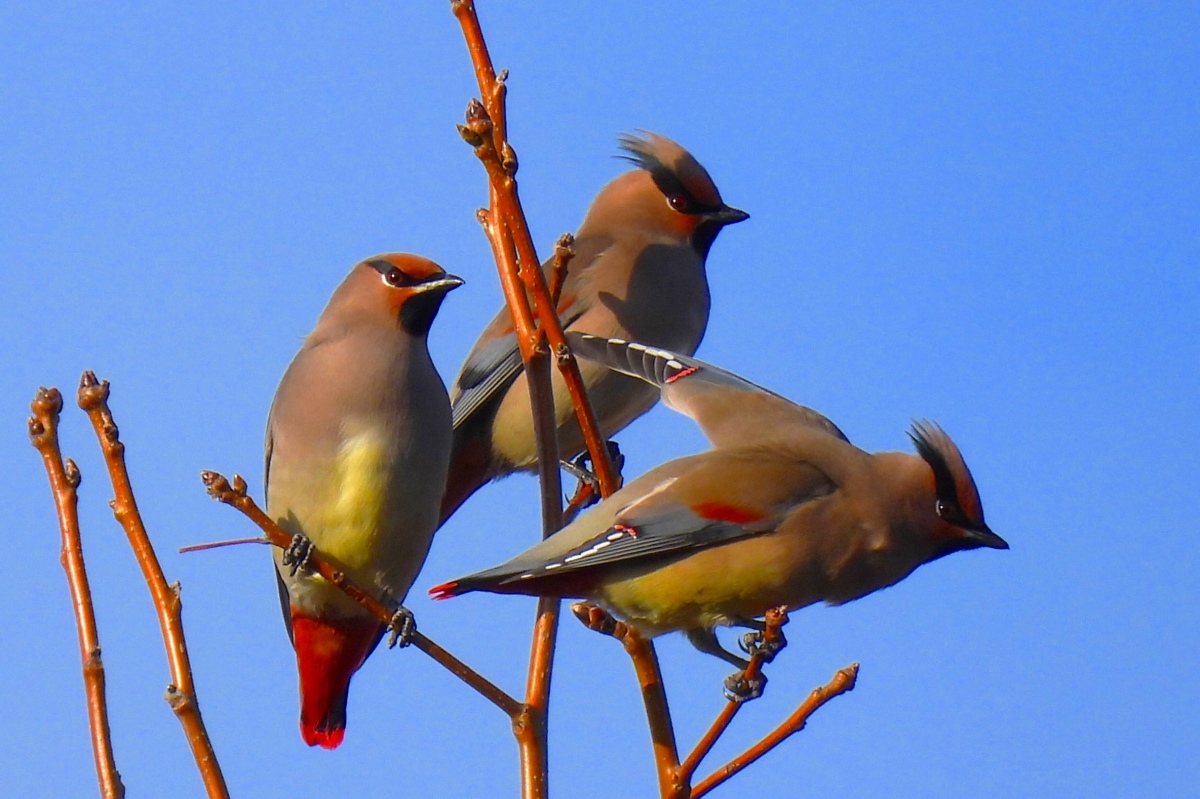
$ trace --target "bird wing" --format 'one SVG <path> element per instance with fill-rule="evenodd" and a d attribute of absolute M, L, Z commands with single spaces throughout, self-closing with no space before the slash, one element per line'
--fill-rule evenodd
<path fill-rule="evenodd" d="M 515 331 L 511 332 L 512 324 L 508 309 L 504 307 L 481 336 L 479 342 L 467 358 L 455 381 L 451 394 L 453 427 L 457 429 L 482 408 L 489 405 L 493 399 L 501 397 L 524 369 Z M 579 318 L 583 309 L 571 306 L 564 291 L 564 300 L 560 302 L 558 310 L 563 328 Z M 569 316 L 562 316 L 566 310 L 571 312 Z"/>
<path fill-rule="evenodd" d="M 667 406 L 694 419 L 715 446 L 741 446 L 776 435 L 781 426 L 792 427 L 800 426 L 818 430 L 845 441 L 846 437 L 836 425 L 817 411 L 800 405 L 734 374 L 689 356 L 628 341 L 572 332 L 567 337 L 572 350 L 580 357 L 601 363 L 616 371 L 639 378 L 660 388 L 663 401 Z"/>
<path fill-rule="evenodd" d="M 614 564 L 634 564 L 663 556 L 680 556 L 704 548 L 773 531 L 796 506 L 833 493 L 837 486 L 819 468 L 785 453 L 749 448 L 737 451 L 714 451 L 669 463 L 631 484 L 638 496 L 631 502 L 622 490 L 575 523 L 506 563 L 430 590 L 439 599 L 475 590 L 499 590 L 538 594 L 537 578 L 548 578 Z M 612 517 L 612 503 L 624 503 Z M 594 524 L 596 516 L 606 520 L 599 525 Z"/>
<path fill-rule="evenodd" d="M 457 428 L 492 398 L 502 394 L 521 372 L 523 365 L 515 333 L 510 333 L 481 346 L 467 358 L 455 382 L 452 409 L 453 426 Z"/>

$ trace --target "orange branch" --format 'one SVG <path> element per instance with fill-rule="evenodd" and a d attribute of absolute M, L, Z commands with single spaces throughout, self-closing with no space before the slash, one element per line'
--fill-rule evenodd
<path fill-rule="evenodd" d="M 106 700 L 106 682 L 93 604 L 83 554 L 77 507 L 80 474 L 74 462 L 68 459 L 64 466 L 58 436 L 58 423 L 63 404 L 61 393 L 56 389 L 40 388 L 31 406 L 33 415 L 29 420 L 30 441 L 43 458 L 56 508 L 61 534 L 60 562 L 66 573 L 77 627 L 92 745 L 101 795 L 106 799 L 121 799 L 126 793 L 116 766 L 112 745 Z"/>
<path fill-rule="evenodd" d="M 611 636 L 621 641 L 633 663 L 641 691 L 651 735 L 661 796 L 666 797 L 686 796 L 677 792 L 676 783 L 679 766 L 678 752 L 669 707 L 655 651 L 651 642 L 643 637 L 631 626 L 617 620 L 603 609 L 585 602 L 572 604 L 571 610 L 583 624 L 594 631 Z"/>
<path fill-rule="evenodd" d="M 828 684 L 814 690 L 803 704 L 775 730 L 756 744 L 715 772 L 695 787 L 691 794 L 691 799 L 699 799 L 740 771 L 766 754 L 793 734 L 802 730 L 813 713 L 835 697 L 854 689 L 860 665 L 855 663 L 838 671 Z"/>
<path fill-rule="evenodd" d="M 699 765 L 726 730 L 745 702 L 731 701 L 724 707 L 708 730 L 678 770 L 675 784 L 677 793 L 681 797 L 688 797 L 692 778 Z M 781 639 L 781 628 L 789 621 L 786 607 L 771 609 L 765 616 L 766 626 L 761 642 L 768 645 L 774 644 Z M 761 674 L 764 657 L 757 652 L 751 656 L 749 664 L 743 674 L 743 679 L 752 680 Z"/>
<path fill-rule="evenodd" d="M 232 483 L 219 473 L 202 470 L 201 477 L 211 497 L 240 511 L 262 530 L 268 543 L 286 549 L 292 544 L 292 537 L 262 510 L 247 493 L 247 484 L 240 475 L 234 475 Z M 419 631 L 413 631 L 408 641 L 471 687 L 514 719 L 525 710 L 524 706 Z M 391 625 L 396 611 L 357 585 L 327 561 L 316 548 L 311 547 L 307 561 L 307 567 L 338 588 L 383 623 Z M 260 539 L 246 539 L 245 542 L 256 542 Z"/>
<path fill-rule="evenodd" d="M 108 406 L 109 386 L 108 381 L 98 382 L 94 374 L 89 371 L 83 374 L 78 394 L 78 404 L 87 414 L 97 434 L 116 496 L 110 504 L 118 521 L 124 529 L 146 580 L 158 615 L 172 679 L 166 690 L 165 697 L 182 725 L 209 797 L 228 797 L 228 791 L 215 753 L 203 722 L 195 690 L 182 622 L 182 608 L 178 584 L 168 585 L 138 510 L 124 458 L 124 447 Z"/>
<path fill-rule="evenodd" d="M 556 243 L 551 273 L 551 279 L 549 289 L 552 305 L 557 308 L 562 292 L 570 262 L 574 257 L 574 236 L 569 233 L 564 233 Z"/>
<path fill-rule="evenodd" d="M 575 407 L 577 418 L 604 496 L 614 493 L 618 483 L 593 411 L 588 401 L 576 361 L 567 343 L 545 280 L 519 199 L 515 175 L 518 166 L 515 152 L 506 138 L 505 102 L 507 91 L 502 74 L 497 78 L 482 32 L 473 0 L 452 0 L 452 9 L 461 24 L 484 103 L 473 103 L 468 112 L 468 126 L 477 138 L 468 140 L 489 173 L 492 222 L 503 222 L 503 230 L 512 238 L 520 265 L 519 275 L 528 293 L 528 297 L 511 294 L 506 284 L 506 299 L 513 309 L 513 303 L 532 307 L 548 340 Z M 507 267 L 501 264 L 502 273 Z"/>

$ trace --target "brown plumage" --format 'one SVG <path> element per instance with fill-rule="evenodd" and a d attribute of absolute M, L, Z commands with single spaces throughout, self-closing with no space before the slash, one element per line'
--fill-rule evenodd
<path fill-rule="evenodd" d="M 690 354 L 698 347 L 708 321 L 709 295 L 704 262 L 721 227 L 746 219 L 748 215 L 725 204 L 707 172 L 685 149 L 665 137 L 647 132 L 643 138 L 625 136 L 620 143 L 638 169 L 620 176 L 604 187 L 595 199 L 575 237 L 575 257 L 570 263 L 557 311 L 566 329 L 610 337 L 621 337 Z M 483 484 L 516 471 L 534 469 L 536 454 L 528 391 L 508 309 L 502 309 L 481 335 L 466 360 L 451 390 L 455 429 L 450 474 L 441 513 L 442 522 Z M 583 363 L 580 370 L 603 433 L 611 437 L 657 402 L 658 392 L 651 386 L 592 363 Z M 561 456 L 570 458 L 585 448 L 564 383 L 556 371 L 553 383 Z"/>
<path fill-rule="evenodd" d="M 577 354 L 660 388 L 665 404 L 695 419 L 715 446 L 711 451 L 665 463 L 636 479 L 563 530 L 502 565 L 432 589 L 439 599 L 472 591 L 582 597 L 599 603 L 650 636 L 681 629 L 697 647 L 744 667 L 746 662 L 719 647 L 713 630 L 718 625 L 750 624 L 772 607 L 800 608 L 814 603 L 843 604 L 899 582 L 921 565 L 957 551 L 985 547 L 1005 549 L 1009 546 L 986 526 L 976 485 L 957 447 L 937 425 L 916 421 L 910 433 L 919 455 L 894 452 L 871 454 L 855 448 L 826 417 L 724 371 L 680 354 L 629 342 L 572 334 L 570 340 Z"/>
<path fill-rule="evenodd" d="M 288 532 L 305 536 L 355 582 L 397 603 L 403 601 L 428 552 L 445 483 L 451 436 L 451 416 L 446 391 L 429 355 L 425 338 L 445 294 L 464 282 L 431 261 L 412 255 L 389 253 L 358 263 L 334 294 L 279 384 L 268 420 L 266 443 L 266 511 Z M 306 743 L 334 749 L 344 735 L 347 691 L 350 679 L 379 641 L 385 627 L 335 587 L 318 577 L 283 565 L 281 551 L 275 550 L 276 571 L 285 621 L 296 652 L 301 692 L 301 730 Z"/>

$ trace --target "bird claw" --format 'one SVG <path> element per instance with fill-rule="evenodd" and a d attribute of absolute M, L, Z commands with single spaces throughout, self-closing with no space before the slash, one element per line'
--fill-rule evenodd
<path fill-rule="evenodd" d="M 561 467 L 580 481 L 580 490 L 586 485 L 595 491 L 599 491 L 599 481 L 596 475 L 589 467 L 591 460 L 590 455 L 586 450 L 571 461 L 560 461 Z M 619 474 L 623 467 L 625 458 L 616 440 L 607 440 L 605 443 L 609 458 L 614 467 L 614 471 Z"/>
<path fill-rule="evenodd" d="M 728 701 L 740 704 L 757 698 L 761 696 L 767 682 L 767 676 L 761 673 L 753 677 L 747 677 L 743 670 L 730 675 L 725 679 L 723 687 L 723 694 Z"/>
<path fill-rule="evenodd" d="M 787 646 L 787 641 L 781 629 L 776 629 L 774 639 L 769 641 L 765 640 L 764 632 L 752 631 L 745 634 L 738 640 L 739 648 L 752 657 L 758 657 L 762 663 L 771 663 L 779 652 Z"/>
<path fill-rule="evenodd" d="M 415 618 L 412 612 L 400 605 L 393 615 L 388 625 L 389 634 L 387 644 L 389 649 L 397 647 L 404 648 L 411 644 L 412 638 L 417 630 Z"/>
<path fill-rule="evenodd" d="M 578 512 L 598 501 L 600 497 L 600 485 L 598 477 L 589 467 L 591 461 L 589 453 L 585 451 L 571 461 L 560 461 L 560 467 L 579 481 L 573 497 L 568 500 L 570 506 Z M 616 441 L 610 440 L 605 442 L 610 461 L 619 480 L 625 459 Z"/>
<path fill-rule="evenodd" d="M 313 547 L 311 540 L 301 533 L 293 535 L 290 545 L 282 552 L 282 565 L 290 567 L 289 576 L 294 577 L 298 571 L 308 571 L 309 563 L 311 558 Z"/>
<path fill-rule="evenodd" d="M 585 464 L 589 460 L 586 452 L 571 461 L 559 460 L 560 468 L 577 479 L 579 484 L 576 490 L 577 494 L 589 488 L 592 492 L 599 492 L 599 482 L 595 474 L 586 468 Z"/>

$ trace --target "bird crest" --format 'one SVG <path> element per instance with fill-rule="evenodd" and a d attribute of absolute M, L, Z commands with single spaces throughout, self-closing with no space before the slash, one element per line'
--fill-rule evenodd
<path fill-rule="evenodd" d="M 934 473 L 937 497 L 939 501 L 939 513 L 945 520 L 964 528 L 974 530 L 986 530 L 981 500 L 975 482 L 958 448 L 941 427 L 934 423 L 925 420 L 913 421 L 909 434 L 918 453 L 929 465 Z M 945 513 L 941 509 L 943 502 L 947 506 Z"/>
<path fill-rule="evenodd" d="M 694 212 L 717 210 L 724 204 L 714 183 L 706 170 L 687 150 L 668 138 L 645 130 L 639 130 L 640 135 L 624 134 L 619 139 L 619 145 L 628 155 L 617 156 L 650 173 L 660 191 L 668 198 L 683 197 L 695 208 Z"/>

